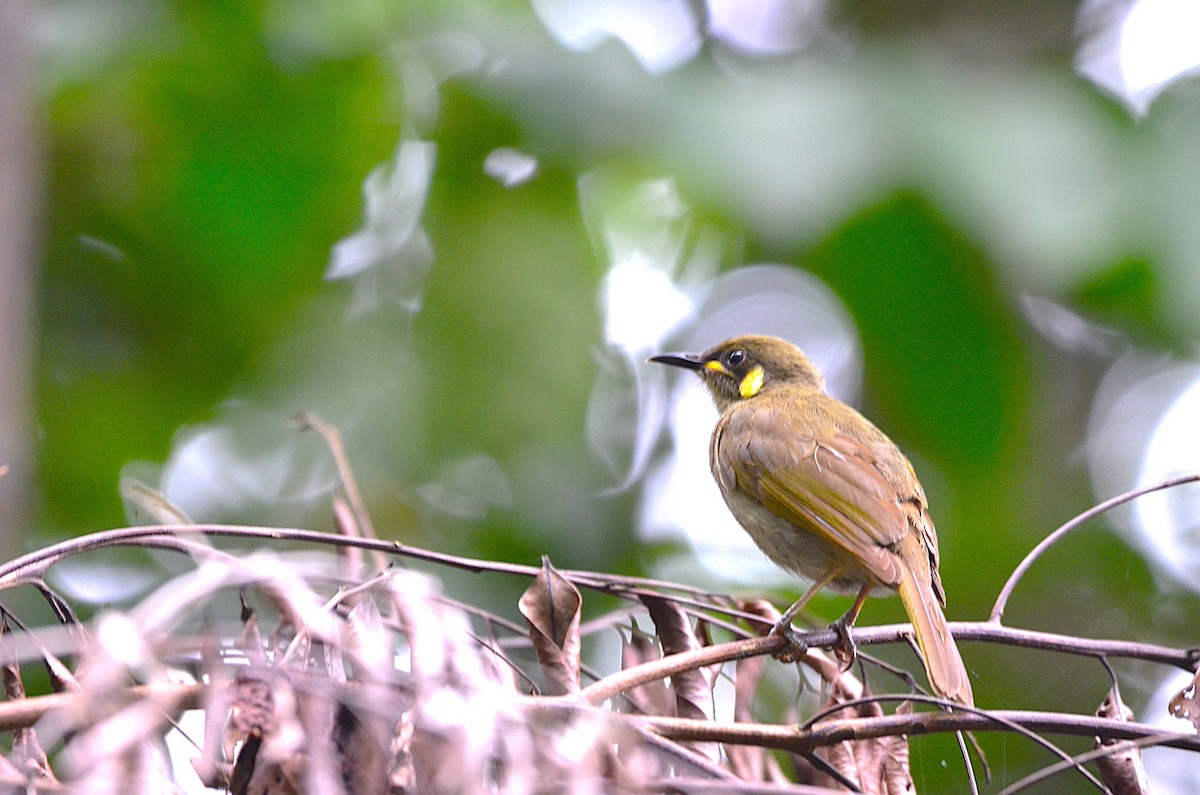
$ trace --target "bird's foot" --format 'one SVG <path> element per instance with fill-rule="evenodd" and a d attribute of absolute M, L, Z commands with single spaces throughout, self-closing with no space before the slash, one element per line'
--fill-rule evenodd
<path fill-rule="evenodd" d="M 792 627 L 789 619 L 785 617 L 773 626 L 769 634 L 784 638 L 789 644 L 773 655 L 775 659 L 785 663 L 792 663 L 797 662 L 805 656 L 809 648 Z"/>
<path fill-rule="evenodd" d="M 856 658 L 856 645 L 850 635 L 850 622 L 843 616 L 827 626 L 836 633 L 837 639 L 831 648 L 841 665 L 841 670 L 846 671 L 852 666 Z"/>

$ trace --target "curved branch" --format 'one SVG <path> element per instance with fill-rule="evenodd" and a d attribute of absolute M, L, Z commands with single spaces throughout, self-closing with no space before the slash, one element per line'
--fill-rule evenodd
<path fill-rule="evenodd" d="M 1042 554 L 1067 534 L 1091 519 L 1113 508 L 1150 493 L 1185 484 L 1200 481 L 1200 472 L 1167 480 L 1157 484 L 1130 491 L 1099 504 L 1080 514 L 1055 530 L 1032 549 L 1016 568 L 1003 586 L 989 617 L 990 621 L 999 623 L 1012 592 L 1021 578 Z"/>
<path fill-rule="evenodd" d="M 393 541 L 350 537 L 343 535 L 303 529 L 211 524 L 189 525 L 153 525 L 115 529 L 88 534 L 45 547 L 0 565 L 0 587 L 29 582 L 38 577 L 51 565 L 69 556 L 112 546 L 126 546 L 143 544 L 160 538 L 199 535 L 215 537 L 249 538 L 260 540 L 291 541 L 341 547 L 349 546 L 404 556 L 474 572 L 492 571 L 534 577 L 541 571 L 537 567 L 480 560 L 434 552 Z"/>
<path fill-rule="evenodd" d="M 1005 787 L 998 795 L 1014 795 L 1046 780 L 1066 769 L 1135 749 L 1139 750 L 1161 744 L 1162 740 L 1172 737 L 1171 733 L 1161 733 L 1138 738 L 1134 740 L 1103 745 L 1064 761 L 1058 762 L 1041 769 Z"/>
<path fill-rule="evenodd" d="M 474 573 L 489 572 L 535 577 L 542 571 L 539 567 L 471 558 L 442 553 L 389 540 L 357 537 L 298 528 L 213 524 L 145 525 L 95 532 L 50 545 L 0 564 L 0 588 L 32 582 L 58 561 L 70 556 L 113 546 L 145 545 L 162 539 L 195 536 L 223 537 L 307 543 L 337 547 L 354 547 L 433 563 Z M 615 594 L 633 588 L 656 588 L 702 596 L 712 595 L 706 590 L 648 578 L 600 574 L 589 571 L 561 570 L 562 574 L 579 585 Z M 703 605 L 707 608 L 717 609 L 715 605 Z"/>

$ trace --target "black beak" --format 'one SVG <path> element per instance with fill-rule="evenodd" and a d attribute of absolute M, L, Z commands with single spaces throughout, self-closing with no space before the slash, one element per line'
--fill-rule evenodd
<path fill-rule="evenodd" d="M 647 362 L 659 363 L 690 370 L 697 371 L 704 369 L 704 364 L 698 354 L 664 354 L 647 358 Z"/>

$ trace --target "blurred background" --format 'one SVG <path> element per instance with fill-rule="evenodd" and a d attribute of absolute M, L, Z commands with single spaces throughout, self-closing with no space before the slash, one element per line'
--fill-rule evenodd
<path fill-rule="evenodd" d="M 336 471 L 318 439 L 288 426 L 296 411 L 312 410 L 341 429 L 377 528 L 386 536 L 456 554 L 659 576 L 787 604 L 803 587 L 770 567 L 725 514 L 705 461 L 714 412 L 698 385 L 642 361 L 653 351 L 702 349 L 738 332 L 778 333 L 803 346 L 825 370 L 833 392 L 863 409 L 909 453 L 931 499 L 952 619 L 984 619 L 1012 567 L 1053 528 L 1098 501 L 1200 466 L 1200 93 L 1188 78 L 1200 62 L 1200 13 L 1185 1 L 830 3 L 819 0 L 534 0 L 530 2 L 5 0 L 0 9 L 0 399 L 0 517 L 5 558 L 61 538 L 151 519 L 121 497 L 135 482 L 160 491 L 191 519 L 328 528 Z M 1200 613 L 1200 489 L 1191 486 L 1147 497 L 1066 538 L 1028 574 L 1009 605 L 1007 624 L 1192 647 Z M 1109 685 L 1097 663 L 964 643 L 980 706 L 1091 711 Z M 162 563 L 113 555 L 57 574 L 56 585 L 85 604 L 116 603 L 143 595 Z M 1165 723 L 1165 699 L 1184 684 L 1159 669 L 1120 663 L 1125 697 L 1141 719 Z M 918 791 L 951 790 L 962 775 L 952 743 L 915 758 Z M 992 761 L 1010 781 L 1051 759 L 1023 739 L 987 738 Z M 1183 754 L 1149 753 L 1156 791 L 1194 791 L 1200 775 Z M 462 598 L 512 605 L 525 584 L 452 574 L 445 586 Z M 899 600 L 872 600 L 864 624 L 903 620 Z M 814 605 L 825 620 L 841 614 L 846 600 L 826 595 Z"/>

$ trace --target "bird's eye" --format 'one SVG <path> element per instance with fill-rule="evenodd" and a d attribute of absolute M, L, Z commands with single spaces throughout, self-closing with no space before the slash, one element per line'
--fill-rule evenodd
<path fill-rule="evenodd" d="M 737 368 L 745 361 L 746 355 L 744 351 L 740 349 L 735 349 L 727 354 L 726 359 L 727 365 L 732 368 Z"/>

